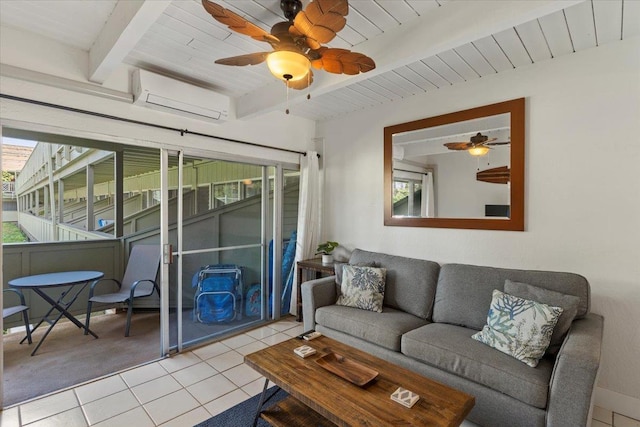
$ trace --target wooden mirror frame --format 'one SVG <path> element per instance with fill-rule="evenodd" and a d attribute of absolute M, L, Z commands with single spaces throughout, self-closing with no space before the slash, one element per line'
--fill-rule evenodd
<path fill-rule="evenodd" d="M 512 100 L 442 115 L 394 125 L 384 128 L 384 225 L 394 226 L 449 228 L 524 231 L 524 201 L 525 131 L 525 98 L 520 98 Z M 393 217 L 392 189 L 393 177 L 392 138 L 394 134 L 490 116 L 497 115 L 510 112 L 510 130 L 511 134 L 510 155 L 511 179 L 510 194 L 510 218 L 442 218 L 400 217 Z"/>

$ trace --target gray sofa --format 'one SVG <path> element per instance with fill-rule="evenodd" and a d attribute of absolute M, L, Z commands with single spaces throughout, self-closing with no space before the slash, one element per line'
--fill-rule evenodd
<path fill-rule="evenodd" d="M 475 396 L 476 403 L 467 420 L 483 426 L 523 427 L 528 426 L 587 426 L 590 422 L 590 407 L 600 360 L 604 318 L 590 312 L 590 287 L 585 277 L 570 273 L 507 269 L 457 264 L 440 265 L 434 262 L 355 249 L 348 261 L 352 264 L 370 264 L 387 269 L 383 313 L 335 305 L 337 292 L 335 276 L 308 281 L 302 284 L 304 330 L 314 329 L 328 336 Z M 578 312 L 556 356 L 546 354 L 535 369 L 470 337 L 485 325 L 493 289 L 502 290 L 507 279 L 579 297 Z"/>

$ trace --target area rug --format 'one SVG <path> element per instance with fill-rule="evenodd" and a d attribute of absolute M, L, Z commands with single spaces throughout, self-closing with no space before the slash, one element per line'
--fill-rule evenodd
<path fill-rule="evenodd" d="M 259 394 L 195 426 L 196 427 L 241 427 L 245 426 L 250 427 L 253 423 L 260 397 Z M 267 396 L 268 400 L 266 404 L 267 407 L 282 400 L 288 396 L 286 392 L 276 387 L 273 387 L 267 391 Z M 257 426 L 262 427 L 267 427 L 271 425 L 264 420 L 259 419 Z"/>

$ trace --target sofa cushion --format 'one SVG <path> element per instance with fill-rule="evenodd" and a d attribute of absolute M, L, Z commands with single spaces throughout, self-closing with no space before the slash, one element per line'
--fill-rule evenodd
<path fill-rule="evenodd" d="M 375 262 L 376 266 L 387 269 L 386 285 L 384 300 L 384 306 L 401 310 L 427 320 L 431 320 L 434 299 L 440 266 L 435 262 L 355 249 L 352 254 L 350 261 L 351 265 L 368 262 Z"/>
<path fill-rule="evenodd" d="M 381 346 L 390 350 L 399 352 L 401 337 L 405 332 L 427 324 L 427 321 L 407 313 L 387 307 L 383 307 L 383 312 L 379 313 L 343 306 L 332 305 L 318 308 L 316 312 L 316 323 L 328 328 L 343 332 L 347 334 Z"/>
<path fill-rule="evenodd" d="M 505 354 L 497 351 L 471 338 L 476 330 L 453 325 L 432 323 L 404 334 L 402 338 L 401 351 L 407 356 L 443 370 L 483 385 L 528 404 L 542 409 L 546 407 L 548 391 L 553 364 L 549 358 L 543 358 L 536 368 L 532 368 Z"/>
<path fill-rule="evenodd" d="M 354 266 L 355 265 L 347 265 L 343 267 L 343 273 L 340 296 L 337 299 L 336 304 L 351 307 L 378 312 L 382 312 L 382 307 L 384 295 L 386 279 L 386 269 L 382 268 Z"/>
<path fill-rule="evenodd" d="M 560 347 L 576 315 L 580 301 L 578 297 L 557 292 L 523 283 L 506 280 L 505 285 L 505 293 L 526 299 L 535 301 L 554 306 L 561 307 L 563 311 L 553 331 L 548 351 L 549 354 L 556 354 Z"/>
<path fill-rule="evenodd" d="M 472 338 L 490 346 L 523 362 L 532 367 L 537 366 L 539 360 L 545 353 L 550 342 L 554 327 L 563 311 L 563 309 L 494 290 L 491 305 L 488 312 L 487 323 L 480 332 L 474 334 Z"/>
<path fill-rule="evenodd" d="M 573 273 L 507 269 L 490 267 L 456 264 L 446 264 L 441 267 L 433 311 L 433 322 L 448 323 L 480 330 L 485 323 L 487 313 L 492 297 L 492 290 L 497 289 L 503 291 L 506 279 L 521 282 L 570 295 L 574 295 L 580 298 L 576 319 L 588 314 L 590 301 L 590 290 L 588 281 L 582 276 Z"/>
<path fill-rule="evenodd" d="M 342 283 L 343 267 L 346 265 L 369 266 L 367 267 L 378 267 L 374 262 L 366 263 L 352 264 L 345 262 L 334 262 L 335 281 L 337 286 L 336 290 L 340 296 L 340 287 Z"/>

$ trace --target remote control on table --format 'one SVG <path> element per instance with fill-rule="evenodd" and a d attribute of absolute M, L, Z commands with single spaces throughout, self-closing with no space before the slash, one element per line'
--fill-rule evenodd
<path fill-rule="evenodd" d="M 304 336 L 314 332 L 316 331 L 312 329 L 313 330 L 311 330 L 304 332 L 296 337 L 296 338 L 301 340 L 305 337 Z"/>
<path fill-rule="evenodd" d="M 308 341 L 315 339 L 323 335 L 320 332 L 314 331 L 303 335 L 303 338 Z"/>

